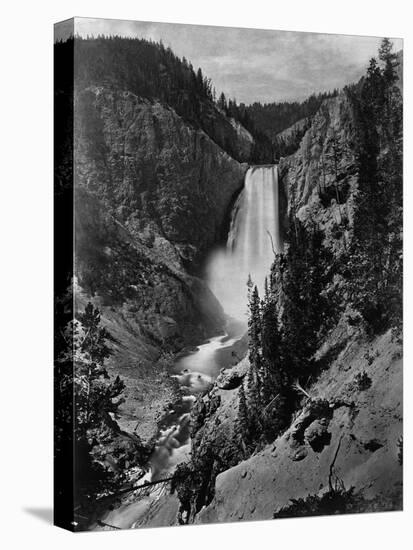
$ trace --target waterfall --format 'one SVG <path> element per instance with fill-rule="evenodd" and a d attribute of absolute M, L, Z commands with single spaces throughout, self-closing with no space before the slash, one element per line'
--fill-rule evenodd
<path fill-rule="evenodd" d="M 249 168 L 245 177 L 245 185 L 234 206 L 231 217 L 230 229 L 227 241 L 226 247 L 212 254 L 207 267 L 207 278 L 210 288 L 221 303 L 226 313 L 236 319 L 246 322 L 247 306 L 246 302 L 247 290 L 246 284 L 249 274 L 262 295 L 265 277 L 268 276 L 275 252 L 281 252 L 282 248 L 279 226 L 279 211 L 278 170 L 276 165 L 256 166 Z"/>

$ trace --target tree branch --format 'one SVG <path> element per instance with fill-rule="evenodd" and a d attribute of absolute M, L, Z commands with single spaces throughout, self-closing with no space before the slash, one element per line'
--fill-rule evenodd
<path fill-rule="evenodd" d="M 267 230 L 267 232 L 270 238 L 272 250 L 275 257 L 276 255 L 277 254 L 275 250 L 272 236 L 269 230 Z"/>
<path fill-rule="evenodd" d="M 304 394 L 307 397 L 311 400 L 312 398 L 310 394 L 302 388 L 301 384 L 300 386 L 298 379 L 293 385 L 293 389 L 294 389 L 300 393 Z"/>
<path fill-rule="evenodd" d="M 266 406 L 263 411 L 262 415 L 263 417 L 269 408 L 273 403 L 279 396 L 279 394 L 277 394 Z"/>
<path fill-rule="evenodd" d="M 330 491 L 334 491 L 336 489 L 333 487 L 332 480 L 334 467 L 338 454 L 340 448 L 343 435 L 341 435 L 338 443 L 334 457 L 329 469 L 329 485 Z"/>

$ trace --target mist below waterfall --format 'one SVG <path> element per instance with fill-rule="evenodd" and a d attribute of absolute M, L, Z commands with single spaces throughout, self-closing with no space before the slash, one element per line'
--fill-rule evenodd
<path fill-rule="evenodd" d="M 249 168 L 245 177 L 245 185 L 236 202 L 232 211 L 230 229 L 226 246 L 212 253 L 207 264 L 207 280 L 211 289 L 222 305 L 228 315 L 240 321 L 247 322 L 247 281 L 250 274 L 254 284 L 258 287 L 261 296 L 263 292 L 265 277 L 268 276 L 274 257 L 274 252 L 282 252 L 282 243 L 279 226 L 279 209 L 278 170 L 276 165 L 256 166 Z"/>

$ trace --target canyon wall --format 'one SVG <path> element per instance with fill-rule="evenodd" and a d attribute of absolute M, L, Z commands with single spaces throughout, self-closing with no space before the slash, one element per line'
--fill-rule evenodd
<path fill-rule="evenodd" d="M 356 136 L 354 114 L 347 96 L 342 93 L 335 97 L 324 100 L 320 108 L 313 118 L 312 122 L 295 153 L 280 160 L 279 171 L 284 190 L 288 198 L 288 207 L 286 211 L 284 224 L 289 213 L 293 212 L 304 224 L 315 223 L 323 230 L 325 239 L 324 244 L 338 254 L 344 250 L 344 242 L 350 238 L 350 233 L 353 222 L 354 199 L 357 188 L 357 171 L 354 147 Z"/>
<path fill-rule="evenodd" d="M 116 339 L 113 345 L 115 352 L 110 361 L 112 375 L 121 374 L 127 383 L 125 413 L 129 419 L 124 426 L 130 428 L 143 393 L 153 402 L 157 398 L 149 389 L 158 386 L 160 395 L 168 384 L 163 383 L 168 355 L 224 330 L 225 320 L 223 310 L 204 282 L 196 274 L 199 266 L 209 249 L 222 239 L 234 197 L 242 187 L 247 165 L 234 160 L 202 130 L 187 123 L 165 104 L 138 97 L 131 93 L 110 89 L 92 87 L 76 91 L 75 100 L 75 186 L 77 309 L 82 309 L 90 298 L 102 311 L 102 320 Z M 245 129 L 235 128 L 240 150 L 249 150 L 252 138 Z M 212 122 L 217 133 L 220 119 L 224 130 L 232 122 L 217 111 Z M 147 411 L 134 422 L 143 425 L 151 417 L 154 422 L 162 411 Z M 173 399 L 169 390 L 160 403 L 160 408 Z"/>

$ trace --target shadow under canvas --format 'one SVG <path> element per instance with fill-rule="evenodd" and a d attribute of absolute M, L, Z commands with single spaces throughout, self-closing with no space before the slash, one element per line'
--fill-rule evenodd
<path fill-rule="evenodd" d="M 39 519 L 51 525 L 53 525 L 53 509 L 51 508 L 40 508 L 33 507 L 31 508 L 25 508 L 24 511 L 25 512 L 30 515 Z"/>

